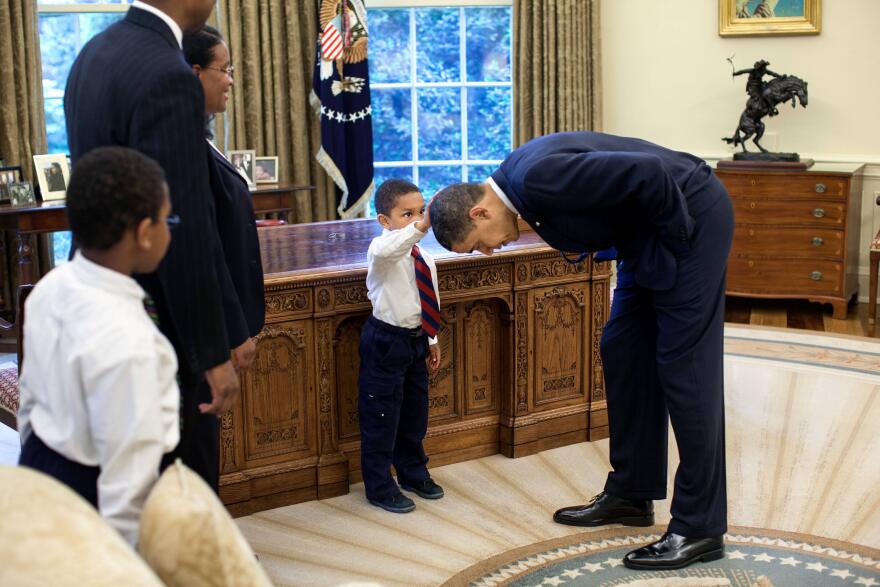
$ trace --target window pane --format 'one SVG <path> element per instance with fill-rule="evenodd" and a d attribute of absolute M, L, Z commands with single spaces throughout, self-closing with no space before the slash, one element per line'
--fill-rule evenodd
<path fill-rule="evenodd" d="M 40 46 L 43 77 L 44 105 L 46 116 L 49 153 L 65 153 L 68 149 L 62 99 L 68 75 L 76 56 L 85 43 L 108 26 L 124 17 L 124 13 L 92 13 L 72 14 L 41 14 L 39 18 Z"/>
<path fill-rule="evenodd" d="M 413 168 L 409 166 L 403 167 L 374 168 L 374 182 L 376 190 L 385 181 L 389 179 L 401 179 L 412 182 L 413 180 Z M 371 198 L 367 212 L 367 216 L 372 217 L 376 216 L 375 203 L 374 198 Z"/>
<path fill-rule="evenodd" d="M 507 87 L 468 87 L 468 159 L 503 159 L 511 149 L 511 89 Z"/>
<path fill-rule="evenodd" d="M 67 262 L 69 256 L 71 245 L 71 233 L 66 231 L 52 233 L 52 245 L 54 266 Z"/>
<path fill-rule="evenodd" d="M 374 83 L 385 82 L 409 82 L 411 69 L 411 52 L 409 19 L 411 10 L 405 9 L 368 9 L 369 41 L 369 57 L 370 81 Z"/>
<path fill-rule="evenodd" d="M 373 139 L 374 161 L 407 161 L 412 159 L 411 93 L 409 89 L 381 89 L 372 89 Z"/>
<path fill-rule="evenodd" d="M 482 165 L 468 166 L 468 174 L 467 181 L 470 182 L 480 183 L 486 180 L 500 165 Z"/>
<path fill-rule="evenodd" d="M 467 76 L 468 81 L 511 81 L 510 57 L 511 47 L 511 7 L 477 7 L 465 9 L 466 26 Z"/>
<path fill-rule="evenodd" d="M 46 128 L 48 147 L 48 153 L 52 154 L 68 152 L 66 129 L 66 125 L 63 108 L 63 99 L 60 97 L 56 98 L 48 98 L 44 100 L 44 106 L 46 122 Z"/>
<path fill-rule="evenodd" d="M 420 88 L 418 92 L 418 121 L 419 147 L 418 151 L 420 160 L 442 160 L 461 159 L 461 90 L 457 88 Z"/>
<path fill-rule="evenodd" d="M 419 166 L 419 186 L 426 199 L 430 199 L 442 188 L 453 183 L 458 183 L 462 181 L 462 166 Z"/>
<path fill-rule="evenodd" d="M 417 80 L 423 82 L 441 82 L 460 81 L 460 10 L 456 8 L 437 8 L 435 9 L 416 9 L 416 18 Z"/>

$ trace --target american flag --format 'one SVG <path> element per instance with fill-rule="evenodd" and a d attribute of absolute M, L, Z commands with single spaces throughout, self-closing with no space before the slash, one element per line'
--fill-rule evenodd
<path fill-rule="evenodd" d="M 322 50 L 322 59 L 329 61 L 334 61 L 342 57 L 344 48 L 341 35 L 334 23 L 334 21 L 329 22 L 326 26 L 322 34 L 321 42 Z"/>

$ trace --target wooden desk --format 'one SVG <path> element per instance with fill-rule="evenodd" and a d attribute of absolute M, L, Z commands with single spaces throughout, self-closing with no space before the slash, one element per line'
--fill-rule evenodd
<path fill-rule="evenodd" d="M 17 261 L 19 265 L 21 285 L 35 283 L 32 253 L 33 249 L 32 235 L 37 234 L 69 230 L 65 210 L 64 200 L 14 206 L 10 205 L 0 205 L 0 230 L 8 230 L 16 232 Z M 295 206 L 294 198 L 297 192 L 315 190 L 313 185 L 272 184 L 259 186 L 252 194 L 255 213 L 260 214 L 289 211 Z M 15 326 L 0 319 L 0 328 L 10 330 Z M 0 255 L 5 255 L 5 242 L 0 238 Z M 14 308 L 14 299 L 4 303 Z"/>
<path fill-rule="evenodd" d="M 430 382 L 430 422 L 425 446 L 433 466 L 499 453 L 513 458 L 558 446 L 608 436 L 604 384 L 598 350 L 601 333 L 609 311 L 609 263 L 570 265 L 531 232 L 523 232 L 520 240 L 492 256 L 453 254 L 443 250 L 429 234 L 421 243 L 437 260 L 441 307 L 446 327 L 440 332 L 442 363 Z M 222 416 L 220 496 L 234 514 L 241 515 L 292 503 L 347 493 L 350 484 L 360 479 L 357 391 L 359 331 L 371 310 L 365 285 L 367 246 L 381 229 L 374 219 L 270 227 L 260 230 L 266 289 L 266 325 L 257 338 L 257 356 L 253 366 L 242 374 L 242 394 L 234 409 Z"/>

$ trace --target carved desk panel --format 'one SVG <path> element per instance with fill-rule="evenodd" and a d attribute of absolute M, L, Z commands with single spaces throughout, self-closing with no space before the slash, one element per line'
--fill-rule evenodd
<path fill-rule="evenodd" d="M 429 396 L 430 423 L 425 445 L 433 466 L 500 453 L 512 458 L 563 445 L 608 436 L 599 339 L 608 314 L 610 266 L 606 263 L 569 264 L 531 232 L 524 231 L 520 240 L 491 256 L 449 254 L 429 235 L 420 243 L 437 261 L 441 305 L 445 326 L 439 336 L 442 360 L 439 370 L 431 376 Z M 365 287 L 366 253 L 370 240 L 382 231 L 374 219 L 260 228 L 266 287 L 266 325 L 258 338 L 256 363 L 242 374 L 242 394 L 234 409 L 223 417 L 221 429 L 221 497 L 233 513 L 241 515 L 292 503 L 347 493 L 350 484 L 360 480 L 357 386 L 360 331 L 371 310 Z"/>

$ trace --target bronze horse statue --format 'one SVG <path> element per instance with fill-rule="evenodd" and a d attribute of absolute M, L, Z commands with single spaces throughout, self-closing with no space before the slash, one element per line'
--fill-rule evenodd
<path fill-rule="evenodd" d="M 753 142 L 764 154 L 768 152 L 759 142 L 765 131 L 765 126 L 761 119 L 765 116 L 775 116 L 778 112 L 776 105 L 790 101 L 794 109 L 799 100 L 802 107 L 806 107 L 808 101 L 807 82 L 793 75 L 781 75 L 767 82 L 763 82 L 760 95 L 751 94 L 733 136 L 722 138 L 727 144 L 741 145 L 743 152 L 748 152 L 745 142 L 754 135 Z"/>

